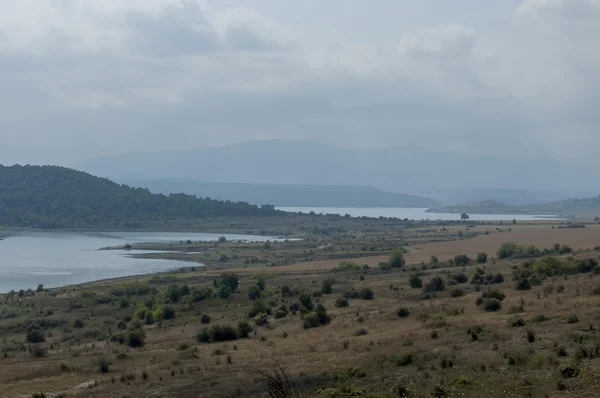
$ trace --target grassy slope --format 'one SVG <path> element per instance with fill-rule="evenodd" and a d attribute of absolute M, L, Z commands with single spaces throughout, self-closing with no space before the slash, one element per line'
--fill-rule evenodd
<path fill-rule="evenodd" d="M 266 396 L 266 383 L 257 370 L 271 370 L 281 363 L 306 396 L 329 396 L 316 394 L 319 389 L 352 387 L 379 396 L 398 396 L 399 388 L 408 388 L 414 396 L 428 397 L 437 386 L 451 396 L 555 396 L 563 387 L 573 396 L 593 396 L 599 386 L 600 363 L 588 356 L 595 356 L 600 345 L 596 309 L 600 301 L 594 290 L 600 283 L 599 276 L 591 274 L 549 278 L 529 291 L 516 291 L 510 276 L 514 266 L 523 266 L 524 260 L 503 260 L 485 265 L 488 270 L 505 275 L 505 282 L 492 287 L 506 292 L 502 310 L 496 313 L 485 312 L 474 303 L 480 293 L 474 285 L 460 284 L 465 296 L 453 298 L 447 290 L 433 299 L 423 300 L 421 289 L 411 289 L 407 280 L 412 270 L 384 272 L 379 271 L 334 273 L 328 272 L 262 272 L 266 285 L 263 302 L 291 305 L 298 297 L 281 297 L 281 286 L 287 285 L 311 292 L 318 291 L 324 279 L 330 276 L 336 280 L 332 294 L 312 299 L 323 304 L 332 318 L 331 325 L 305 330 L 298 314 L 279 319 L 269 318 L 269 326 L 256 326 L 250 338 L 226 343 L 197 344 L 194 337 L 201 328 L 199 314 L 210 314 L 213 323 L 235 325 L 244 319 L 252 303 L 246 296 L 255 279 L 242 273 L 239 290 L 228 300 L 215 298 L 186 305 L 185 298 L 174 306 L 177 319 L 144 327 L 147 338 L 143 349 L 107 342 L 109 335 L 119 332 L 118 321 L 129 318 L 150 295 L 128 297 L 130 307 L 121 308 L 118 297 L 112 294 L 119 282 L 93 284 L 39 293 L 31 297 L 2 297 L 0 329 L 0 352 L 0 383 L 6 396 L 26 395 L 38 391 L 63 391 L 68 396 L 157 396 L 197 397 Z M 161 301 L 170 285 L 210 286 L 218 271 L 193 272 L 142 278 L 157 288 L 154 298 Z M 25 341 L 26 330 L 34 323 L 41 325 L 47 340 L 39 345 L 48 352 L 45 357 L 33 358 Z M 350 300 L 349 308 L 336 308 L 334 303 L 347 289 L 369 287 L 376 293 L 374 300 Z M 424 282 L 439 275 L 447 282 L 449 273 L 463 272 L 470 277 L 477 266 L 428 269 L 421 272 Z M 569 365 L 578 370 L 579 377 L 565 380 L 559 372 Z M 102 355 L 111 363 L 109 373 L 101 373 L 98 360 Z M 484 328 L 475 341 L 466 331 L 477 324 Z M 515 317 L 522 318 L 526 326 L 511 328 L 508 322 Z M 411 315 L 399 320 L 396 309 L 406 307 Z M 576 257 L 598 257 L 596 252 L 583 250 Z M 579 323 L 567 323 L 567 317 L 576 313 Z M 73 327 L 76 318 L 84 321 L 83 329 Z M 527 329 L 535 333 L 534 342 L 528 342 Z M 533 322 L 537 315 L 547 316 L 546 322 Z M 75 388 L 82 383 L 91 383 L 91 389 Z M 111 302 L 97 305 L 99 298 L 108 298 Z M 457 255 L 463 241 L 457 241 Z M 354 366 L 361 371 L 347 372 Z M 549 237 L 546 247 L 555 242 Z"/>

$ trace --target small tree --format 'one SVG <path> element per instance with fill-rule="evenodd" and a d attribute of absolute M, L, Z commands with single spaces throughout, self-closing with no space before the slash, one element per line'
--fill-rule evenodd
<path fill-rule="evenodd" d="M 486 263 L 487 261 L 487 254 L 482 252 L 477 254 L 477 263 L 482 264 Z"/>
<path fill-rule="evenodd" d="M 422 280 L 417 273 L 415 273 L 410 275 L 409 282 L 410 286 L 414 289 L 418 289 L 422 288 L 423 284 Z"/>
<path fill-rule="evenodd" d="M 231 292 L 235 292 L 238 286 L 239 280 L 238 276 L 233 273 L 227 273 L 221 275 L 213 281 L 213 286 L 218 289 L 224 286 L 228 286 Z"/>
<path fill-rule="evenodd" d="M 463 212 L 461 215 L 461 221 L 464 221 L 469 219 L 470 218 L 468 214 Z"/>
<path fill-rule="evenodd" d="M 248 294 L 248 298 L 251 300 L 255 300 L 260 298 L 261 296 L 261 291 L 260 287 L 256 284 L 249 286 Z"/>
<path fill-rule="evenodd" d="M 393 251 L 391 253 L 388 261 L 390 266 L 394 268 L 400 268 L 404 267 L 405 263 L 404 254 L 402 249 L 398 249 Z"/>
<path fill-rule="evenodd" d="M 333 279 L 329 278 L 327 278 L 323 281 L 323 285 L 321 289 L 321 293 L 326 294 L 331 294 L 332 292 L 332 287 L 334 282 Z"/>
<path fill-rule="evenodd" d="M 439 262 L 439 260 L 437 256 L 433 255 L 432 255 L 430 259 L 430 264 L 435 265 L 437 265 Z"/>
<path fill-rule="evenodd" d="M 43 284 L 39 284 L 37 287 L 36 291 L 39 293 L 44 291 L 44 287 Z"/>
<path fill-rule="evenodd" d="M 220 236 L 218 240 L 220 242 L 222 242 L 220 243 L 226 242 L 226 237 L 224 236 Z"/>

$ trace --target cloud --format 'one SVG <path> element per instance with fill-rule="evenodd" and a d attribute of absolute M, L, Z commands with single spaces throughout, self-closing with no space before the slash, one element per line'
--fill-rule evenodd
<path fill-rule="evenodd" d="M 527 0 L 507 12 L 504 20 L 488 13 L 478 0 L 464 0 L 475 7 L 459 6 L 454 15 L 472 16 L 459 23 L 456 17 L 435 18 L 411 1 L 401 7 L 407 15 L 427 14 L 429 19 L 375 27 L 374 23 L 383 18 L 335 11 L 349 2 L 338 0 L 320 8 L 325 27 L 295 17 L 294 8 L 278 2 L 171 0 L 20 0 L 6 3 L 0 21 L 0 105 L 1 138 L 11 140 L 0 155 L 27 157 L 37 134 L 53 134 L 56 138 L 40 140 L 39 153 L 60 153 L 63 159 L 69 142 L 75 142 L 73 156 L 90 156 L 115 151 L 115 142 L 123 143 L 117 150 L 154 149 L 220 144 L 259 137 L 312 138 L 355 145 L 384 145 L 404 143 L 480 151 L 529 147 L 528 142 L 539 142 L 542 149 L 559 152 L 558 143 L 581 140 L 571 146 L 586 149 L 600 141 L 590 133 L 600 121 L 595 111 L 598 102 L 600 58 L 593 50 L 599 46 L 600 26 L 595 19 L 600 0 Z M 351 14 L 347 29 L 337 21 Z M 48 127 L 38 120 L 30 121 L 31 115 L 42 115 Z M 493 30 L 485 25 L 500 20 Z"/>
<path fill-rule="evenodd" d="M 547 16 L 565 18 L 585 19 L 592 18 L 600 18 L 600 1 L 596 0 L 526 0 L 517 8 L 517 15 L 522 16 L 534 15 L 539 16 Z"/>

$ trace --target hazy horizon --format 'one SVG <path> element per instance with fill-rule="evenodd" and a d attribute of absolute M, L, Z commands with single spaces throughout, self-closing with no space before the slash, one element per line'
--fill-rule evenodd
<path fill-rule="evenodd" d="M 549 157 L 600 167 L 595 151 L 600 144 L 598 103 L 600 55 L 593 51 L 600 43 L 600 0 L 537 0 L 490 2 L 462 0 L 444 4 L 437 1 L 381 0 L 369 3 L 357 0 L 305 1 L 295 4 L 273 0 L 210 0 L 82 1 L 22 0 L 5 4 L 0 22 L 0 117 L 0 163 L 75 165 L 94 158 L 125 153 L 207 148 L 261 139 L 311 140 L 346 148 L 418 147 L 451 152 Z"/>

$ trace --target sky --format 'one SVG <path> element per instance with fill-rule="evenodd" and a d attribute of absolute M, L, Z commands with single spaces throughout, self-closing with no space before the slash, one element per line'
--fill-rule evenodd
<path fill-rule="evenodd" d="M 201 148 L 259 139 L 308 139 L 345 147 L 413 146 L 478 153 L 531 154 L 567 158 L 600 166 L 596 154 L 600 139 L 600 0 L 369 0 L 296 0 L 0 0 L 0 163 L 74 164 L 90 158 L 128 152 Z"/>

